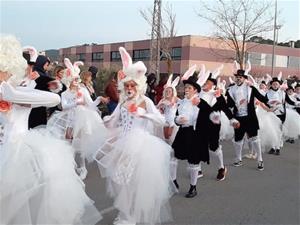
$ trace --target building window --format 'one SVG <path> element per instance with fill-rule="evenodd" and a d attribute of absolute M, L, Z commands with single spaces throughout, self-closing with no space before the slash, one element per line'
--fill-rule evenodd
<path fill-rule="evenodd" d="M 77 58 L 79 61 L 83 61 L 84 63 L 85 59 L 85 53 L 79 53 L 78 55 L 77 53 Z"/>
<path fill-rule="evenodd" d="M 94 52 L 96 53 L 92 53 L 92 61 L 103 61 L 103 52 Z"/>
<path fill-rule="evenodd" d="M 182 48 L 180 47 L 174 47 L 176 48 L 172 48 L 171 57 L 172 55 L 172 60 L 181 60 L 181 52 Z"/>
<path fill-rule="evenodd" d="M 134 50 L 133 53 L 133 60 L 136 61 L 146 61 L 150 59 L 150 50 L 148 49 L 144 49 L 142 50 Z"/>
<path fill-rule="evenodd" d="M 111 61 L 121 61 L 121 56 L 119 52 L 120 51 L 112 51 L 111 54 Z"/>

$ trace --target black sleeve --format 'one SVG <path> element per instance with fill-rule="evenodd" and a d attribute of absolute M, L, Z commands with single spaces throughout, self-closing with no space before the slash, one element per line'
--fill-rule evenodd
<path fill-rule="evenodd" d="M 295 106 L 295 102 L 291 100 L 289 96 L 287 95 L 289 94 L 286 94 L 285 101 L 286 102 L 291 105 Z"/>
<path fill-rule="evenodd" d="M 229 109 L 227 105 L 224 97 L 223 96 L 222 94 L 221 96 L 217 98 L 217 100 L 219 103 L 219 110 L 222 110 L 228 118 L 230 121 L 233 117 L 233 114 L 232 113 Z"/>
<path fill-rule="evenodd" d="M 176 119 L 179 114 L 177 109 L 176 113 L 176 117 L 175 115 L 174 121 L 177 126 L 182 126 L 176 122 Z"/>
<path fill-rule="evenodd" d="M 235 103 L 231 96 L 230 95 L 228 91 L 226 92 L 227 102 L 227 107 L 230 108 L 234 108 L 235 107 Z"/>
<path fill-rule="evenodd" d="M 269 107 L 268 103 L 268 99 L 267 97 L 262 95 L 256 88 L 252 86 L 253 87 L 251 87 L 255 98 L 256 98 L 261 102 L 262 102 L 267 106 Z"/>

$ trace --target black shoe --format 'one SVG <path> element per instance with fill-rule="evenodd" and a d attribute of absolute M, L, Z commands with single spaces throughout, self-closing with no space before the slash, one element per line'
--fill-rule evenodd
<path fill-rule="evenodd" d="M 294 144 L 295 142 L 295 140 L 294 139 L 290 139 L 289 143 Z"/>
<path fill-rule="evenodd" d="M 196 196 L 197 194 L 196 185 L 190 185 L 190 188 L 188 192 L 185 196 L 187 198 L 192 198 Z"/>
<path fill-rule="evenodd" d="M 238 162 L 234 162 L 233 165 L 233 166 L 238 167 L 243 165 L 242 162 L 243 161 L 236 161 Z"/>
<path fill-rule="evenodd" d="M 258 170 L 263 171 L 264 170 L 264 166 L 263 161 L 259 161 L 258 165 L 257 169 L 258 167 Z"/>
<path fill-rule="evenodd" d="M 280 155 L 280 149 L 276 149 L 275 154 L 276 155 Z"/>
<path fill-rule="evenodd" d="M 222 181 L 226 179 L 225 178 L 227 172 L 227 168 L 225 166 L 224 168 L 220 168 L 218 171 L 217 178 L 218 181 Z"/>
<path fill-rule="evenodd" d="M 273 148 L 269 150 L 268 154 L 275 154 L 275 150 Z"/>
<path fill-rule="evenodd" d="M 178 190 L 179 190 L 179 186 L 177 182 L 177 180 L 173 180 L 173 182 L 175 186 L 177 189 Z"/>

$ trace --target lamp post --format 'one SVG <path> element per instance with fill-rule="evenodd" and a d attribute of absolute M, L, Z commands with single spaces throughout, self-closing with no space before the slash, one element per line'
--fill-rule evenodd
<path fill-rule="evenodd" d="M 275 8 L 274 23 L 273 39 L 272 59 L 272 64 L 271 75 L 273 78 L 274 73 L 275 53 L 275 47 L 276 37 L 277 21 L 276 22 L 277 18 L 277 0 L 275 2 Z M 277 36 L 278 38 L 278 35 Z"/>

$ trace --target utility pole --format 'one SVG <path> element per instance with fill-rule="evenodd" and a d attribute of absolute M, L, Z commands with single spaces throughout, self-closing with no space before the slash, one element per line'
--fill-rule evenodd
<path fill-rule="evenodd" d="M 274 72 L 275 56 L 275 51 L 276 37 L 277 21 L 276 22 L 277 18 L 277 0 L 275 0 L 275 9 L 274 24 L 273 38 L 273 42 L 272 57 L 272 64 L 271 75 L 273 78 Z"/>
<path fill-rule="evenodd" d="M 157 83 L 159 81 L 160 71 L 160 50 L 161 30 L 161 0 L 154 0 L 153 16 L 152 21 L 151 44 L 150 42 L 150 71 L 151 73 L 155 73 L 157 79 Z"/>

